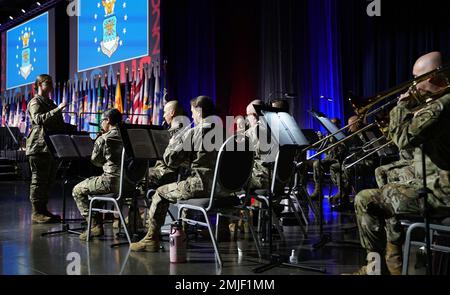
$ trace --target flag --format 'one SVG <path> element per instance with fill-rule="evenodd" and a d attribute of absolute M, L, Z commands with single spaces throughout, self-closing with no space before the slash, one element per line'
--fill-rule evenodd
<path fill-rule="evenodd" d="M 108 87 L 111 89 L 108 92 L 108 109 L 112 109 L 114 106 L 114 90 L 113 79 L 112 75 L 108 75 Z"/>
<path fill-rule="evenodd" d="M 162 103 L 161 95 L 160 90 L 160 77 L 158 72 L 158 68 L 155 66 L 153 70 L 154 70 L 155 82 L 155 86 L 153 104 L 153 110 L 152 123 L 155 125 L 160 125 L 161 123 L 160 115 Z"/>
<path fill-rule="evenodd" d="M 64 82 L 63 86 L 63 90 L 62 97 L 58 103 L 58 104 L 62 102 L 67 104 L 69 106 L 68 111 L 70 113 L 72 112 L 68 99 L 66 89 L 66 85 Z M 64 114 L 64 120 L 66 123 L 70 123 L 71 120 L 70 115 L 72 114 L 68 114 L 67 111 Z"/>
<path fill-rule="evenodd" d="M 142 116 L 141 124 L 146 125 L 150 124 L 149 123 L 149 109 L 151 112 L 150 106 L 150 102 L 148 90 L 149 85 L 148 80 L 148 75 L 145 75 L 146 71 L 147 73 L 147 68 L 145 72 L 144 71 L 144 78 L 143 97 L 143 101 L 142 114 L 144 114 L 143 118 Z"/>
<path fill-rule="evenodd" d="M 123 105 L 124 113 L 123 112 L 125 121 L 127 118 L 128 120 L 128 115 L 127 115 L 129 108 L 128 110 L 129 102 L 129 76 L 128 69 L 127 67 L 126 74 L 126 78 L 125 83 L 123 100 L 124 106 Z"/>
<path fill-rule="evenodd" d="M 122 98 L 121 91 L 120 74 L 118 74 L 117 77 L 116 89 L 115 98 L 115 103 L 114 108 L 118 109 L 122 114 L 124 111 Z"/>
<path fill-rule="evenodd" d="M 95 88 L 95 83 L 90 82 L 91 88 L 90 86 L 89 93 L 89 94 L 91 98 L 91 118 L 90 122 L 94 123 L 98 123 L 97 118 L 97 103 L 96 99 L 97 95 L 97 92 Z M 97 127 L 93 126 L 89 126 L 89 132 L 91 133 L 91 137 L 94 139 L 95 139 L 97 130 L 96 132 Z"/>
<path fill-rule="evenodd" d="M 89 83 L 86 78 L 85 90 L 84 95 L 84 110 L 85 114 L 84 129 L 85 131 L 89 131 L 89 122 L 91 122 L 91 98 L 89 94 Z"/>
<path fill-rule="evenodd" d="M 135 75 L 132 71 L 131 75 L 130 92 L 129 111 L 129 120 L 131 124 L 133 121 L 133 116 L 134 110 L 133 106 L 135 93 L 136 83 L 135 79 Z"/>
<path fill-rule="evenodd" d="M 134 91 L 133 110 L 133 121 L 132 119 L 133 124 L 139 124 L 140 120 L 141 108 L 140 110 L 141 100 L 141 96 L 142 80 L 140 80 L 140 76 L 139 71 L 136 75 L 136 85 Z"/>
<path fill-rule="evenodd" d="M 143 104 L 144 96 L 144 91 L 145 81 L 146 77 L 144 68 L 142 68 L 141 80 L 141 84 L 139 96 L 139 108 L 138 106 L 139 111 L 138 124 L 143 124 L 144 118 L 143 114 L 144 114 L 143 108 L 144 102 Z"/>
<path fill-rule="evenodd" d="M 108 99 L 109 93 L 108 78 L 108 74 L 105 74 L 104 83 L 104 88 L 103 105 L 103 109 L 104 111 L 108 109 Z"/>
<path fill-rule="evenodd" d="M 103 104 L 104 92 L 102 84 L 102 78 L 100 74 L 99 76 L 97 86 L 97 123 L 100 124 L 101 119 L 101 115 L 103 111 Z M 100 132 L 101 128 L 97 126 L 96 131 L 97 133 Z"/>
<path fill-rule="evenodd" d="M 76 83 L 72 83 L 74 84 L 68 87 L 71 87 L 72 94 L 71 113 L 72 111 L 71 118 L 71 125 L 77 125 L 78 127 L 77 117 L 77 113 L 79 116 L 78 101 L 77 85 Z M 67 84 L 70 85 L 70 82 Z"/>
<path fill-rule="evenodd" d="M 155 89 L 155 78 L 153 72 L 153 66 L 151 66 L 148 70 L 148 79 L 149 87 L 148 91 L 149 99 L 149 107 L 148 112 L 149 116 L 149 120 L 151 124 L 153 123 L 152 120 L 154 108 L 153 101 L 153 97 Z"/>
<path fill-rule="evenodd" d="M 22 96 L 21 102 L 20 113 L 20 121 L 18 125 L 19 129 L 22 134 L 26 134 L 27 130 L 26 115 L 27 105 L 25 97 L 25 92 Z"/>

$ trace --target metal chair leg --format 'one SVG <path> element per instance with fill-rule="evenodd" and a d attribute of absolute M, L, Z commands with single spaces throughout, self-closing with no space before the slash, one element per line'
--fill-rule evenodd
<path fill-rule="evenodd" d="M 256 246 L 259 258 L 263 257 L 262 256 L 259 242 L 254 231 L 253 226 L 249 223 L 249 227 L 251 234 Z M 244 210 L 244 214 L 246 219 L 248 223 L 250 218 L 250 215 L 248 211 L 246 210 Z"/>
<path fill-rule="evenodd" d="M 119 216 L 121 223 L 122 224 L 128 241 L 131 246 L 131 242 L 132 244 L 126 225 L 122 212 L 116 200 L 112 200 Z"/>
<path fill-rule="evenodd" d="M 91 199 L 89 207 L 89 211 L 87 229 L 87 242 L 90 242 L 91 227 L 92 213 L 93 203 L 95 200 L 96 199 Z"/>
<path fill-rule="evenodd" d="M 291 199 L 289 198 L 288 202 L 291 208 L 291 210 L 293 210 L 294 215 L 298 222 L 301 229 L 303 233 L 304 237 L 307 237 L 307 233 L 305 228 L 304 227 L 301 223 L 301 220 Z"/>
<path fill-rule="evenodd" d="M 209 233 L 212 241 L 215 252 L 216 260 L 217 258 L 220 267 L 224 266 L 218 249 L 217 242 L 214 236 L 209 219 L 207 213 L 204 211 L 202 211 L 203 214 L 205 218 L 208 228 Z"/>

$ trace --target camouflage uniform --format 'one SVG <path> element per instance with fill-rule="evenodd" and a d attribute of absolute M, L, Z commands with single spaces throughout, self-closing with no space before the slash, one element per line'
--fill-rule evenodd
<path fill-rule="evenodd" d="M 149 169 L 149 184 L 150 188 L 157 188 L 163 185 L 178 181 L 179 169 L 174 169 L 168 166 L 164 161 L 161 160 L 156 162 L 155 166 Z M 180 131 L 181 127 L 177 119 L 178 118 L 174 118 L 172 123 L 170 129 L 168 130 L 171 137 L 172 138 Z"/>
<path fill-rule="evenodd" d="M 316 198 L 323 181 L 323 176 L 326 171 L 330 171 L 331 180 L 337 185 L 339 186 L 339 189 L 345 188 L 343 191 L 347 190 L 349 183 L 348 175 L 342 170 L 340 161 L 342 160 L 347 150 L 344 144 L 340 144 L 333 149 L 326 153 L 324 160 L 317 160 L 313 162 L 313 177 L 315 184 L 315 191 L 311 196 Z M 329 144 L 331 145 L 336 143 L 336 139 L 332 137 Z"/>
<path fill-rule="evenodd" d="M 418 147 L 423 144 L 426 157 L 426 169 L 428 186 L 433 192 L 428 199 L 434 216 L 445 216 L 448 212 L 450 204 L 450 95 L 445 95 L 416 113 L 410 111 L 414 106 L 402 101 L 398 106 L 391 111 L 390 118 L 390 134 L 393 140 L 400 149 L 415 148 L 413 161 L 415 178 L 401 182 L 385 185 L 381 189 L 367 190 L 360 192 L 357 196 L 355 202 L 355 208 L 362 246 L 369 252 L 385 253 L 386 241 L 394 245 L 401 245 L 403 230 L 396 215 L 403 213 L 418 214 L 423 214 L 423 199 L 419 199 L 418 191 L 422 186 L 422 164 L 421 151 Z"/>
<path fill-rule="evenodd" d="M 32 124 L 30 133 L 26 141 L 26 155 L 28 156 L 32 175 L 30 187 L 30 199 L 33 206 L 33 212 L 44 213 L 48 200 L 49 191 L 56 175 L 56 163 L 49 151 L 44 137 L 46 132 L 55 133 L 62 133 L 66 129 L 61 110 L 48 98 L 37 95 L 28 104 L 28 111 Z"/>
<path fill-rule="evenodd" d="M 375 176 L 378 187 L 381 188 L 385 185 L 392 183 L 404 183 L 414 178 L 415 178 L 414 170 L 413 155 L 414 150 L 412 148 L 407 150 L 400 150 L 400 160 L 380 167 L 376 168 L 375 172 Z"/>
<path fill-rule="evenodd" d="M 260 143 L 260 136 L 265 136 L 266 132 L 259 121 L 258 124 L 248 129 L 245 134 L 249 139 L 251 145 L 255 152 L 254 161 L 254 165 L 249 185 L 250 190 L 265 189 L 269 189 L 270 178 L 270 174 L 268 165 L 271 164 L 264 161 L 264 156 L 271 152 L 269 150 L 265 150 L 261 148 Z"/>
<path fill-rule="evenodd" d="M 164 162 L 172 169 L 177 169 L 188 159 L 190 166 L 191 172 L 189 176 L 186 180 L 176 183 L 172 183 L 159 187 L 153 197 L 151 206 L 149 211 L 148 226 L 148 231 L 146 237 L 140 242 L 133 244 L 131 248 L 134 251 L 143 250 L 138 246 L 142 245 L 144 246 L 151 241 L 158 240 L 159 232 L 164 222 L 170 203 L 175 203 L 181 200 L 186 200 L 196 198 L 208 198 L 210 194 L 215 166 L 218 153 L 218 150 L 206 151 L 203 147 L 203 138 L 213 127 L 211 123 L 204 122 L 190 130 L 181 138 L 170 143 L 164 154 Z"/>
<path fill-rule="evenodd" d="M 96 140 L 91 158 L 92 163 L 96 166 L 103 167 L 103 174 L 100 176 L 88 178 L 75 186 L 72 192 L 75 201 L 81 214 L 84 218 L 88 218 L 89 208 L 89 204 L 88 195 L 99 194 L 118 193 L 120 182 L 120 166 L 123 147 L 119 129 L 116 127 L 111 127 L 110 131 L 102 135 Z"/>

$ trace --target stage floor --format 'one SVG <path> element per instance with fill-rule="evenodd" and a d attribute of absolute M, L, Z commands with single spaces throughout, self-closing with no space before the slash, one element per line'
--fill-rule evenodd
<path fill-rule="evenodd" d="M 106 236 L 100 240 L 95 240 L 89 244 L 79 241 L 78 236 L 65 234 L 48 237 L 41 237 L 41 233 L 59 229 L 61 225 L 31 225 L 31 206 L 28 198 L 29 182 L 0 182 L 0 274 L 7 275 L 66 275 L 70 261 L 66 260 L 70 253 L 78 253 L 81 260 L 81 275 L 116 275 L 120 274 L 131 275 L 211 275 L 215 274 L 232 275 L 253 275 L 253 269 L 268 261 L 258 259 L 257 253 L 250 236 L 238 235 L 237 241 L 223 242 L 219 245 L 224 262 L 223 269 L 218 268 L 215 262 L 212 244 L 207 239 L 191 241 L 188 251 L 188 264 L 170 264 L 169 259 L 169 244 L 164 242 L 165 252 L 157 253 L 129 253 L 127 246 L 113 249 L 109 247 L 115 240 L 111 224 L 106 224 Z M 308 228 L 308 239 L 304 239 L 298 226 L 285 226 L 286 244 L 282 245 L 277 238 L 276 247 L 284 255 L 290 255 L 293 248 L 300 251 L 299 262 L 309 266 L 326 268 L 328 274 L 334 275 L 356 271 L 365 259 L 365 253 L 358 245 L 330 243 L 318 250 L 314 251 L 311 245 L 319 241 L 319 226 L 312 223 Z M 325 200 L 325 218 L 324 233 L 330 233 L 334 241 L 357 241 L 358 237 L 353 217 L 350 213 L 338 213 L 330 211 L 327 200 Z M 278 267 L 263 273 L 267 275 L 313 275 L 318 273 L 292 268 Z M 49 207 L 53 213 L 61 213 L 62 201 L 60 187 L 56 186 L 52 194 Z M 68 199 L 68 218 L 78 218 L 79 216 L 72 199 Z M 248 244 L 242 255 L 238 255 L 237 243 Z M 267 245 L 263 251 L 267 253 Z"/>

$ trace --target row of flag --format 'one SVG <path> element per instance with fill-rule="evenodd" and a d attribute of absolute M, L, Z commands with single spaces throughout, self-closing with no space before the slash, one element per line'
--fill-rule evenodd
<path fill-rule="evenodd" d="M 124 114 L 124 118 L 128 123 L 146 125 L 161 125 L 165 98 L 161 90 L 161 79 L 158 66 L 148 66 L 131 73 L 127 72 L 125 83 L 120 83 L 120 78 L 118 74 L 115 85 L 111 75 L 99 75 L 89 80 L 79 80 L 75 82 L 70 81 L 66 83 L 56 85 L 51 97 L 57 105 L 64 102 L 68 105 L 64 112 L 64 122 L 79 126 L 79 130 L 95 133 L 99 131 L 97 127 L 91 125 L 88 123 L 99 123 L 101 115 L 106 109 L 117 108 Z M 5 92 L 0 98 L 1 120 L 2 127 L 6 124 L 13 127 L 19 127 L 22 133 L 27 134 L 30 127 L 30 121 L 27 114 L 27 102 L 35 95 L 33 87 L 27 87 L 23 93 L 14 96 L 12 92 Z"/>

